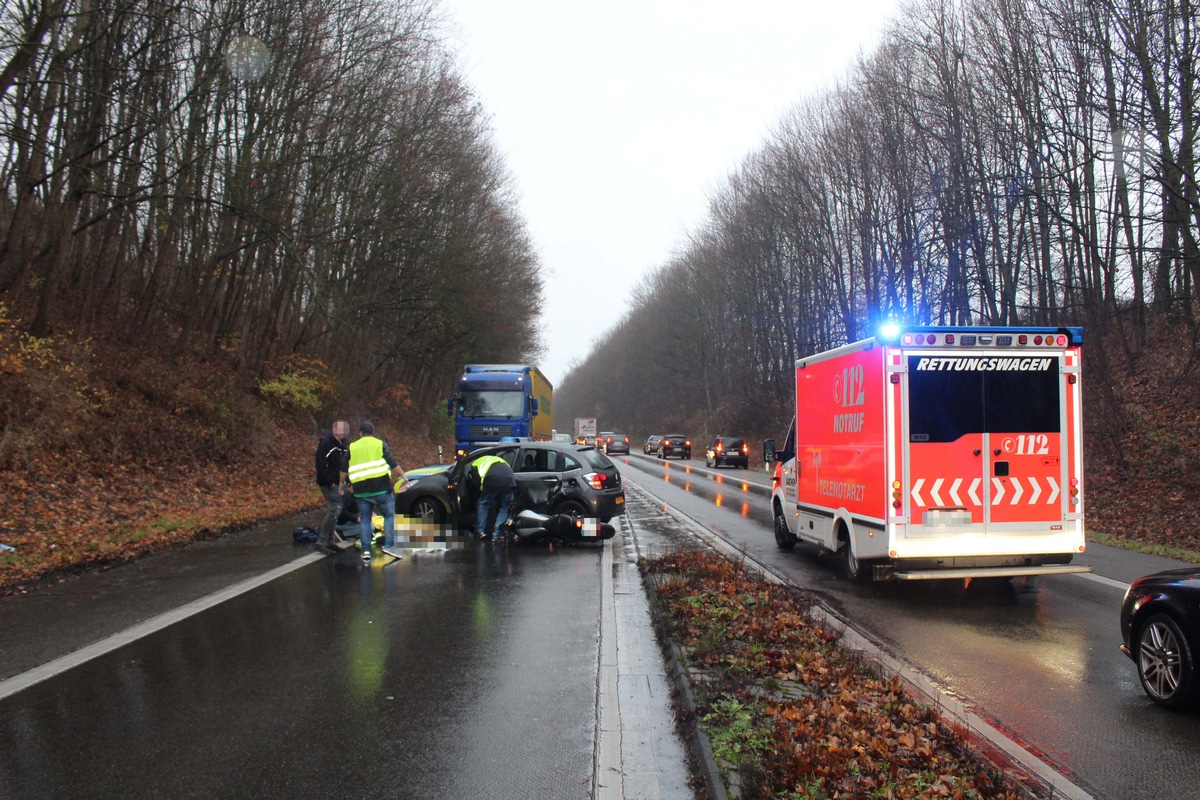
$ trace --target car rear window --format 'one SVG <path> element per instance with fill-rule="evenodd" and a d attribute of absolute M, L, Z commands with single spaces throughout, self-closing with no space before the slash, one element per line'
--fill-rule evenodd
<path fill-rule="evenodd" d="M 666 441 L 674 443 L 682 443 L 686 442 L 686 437 L 681 435 L 673 435 L 664 437 Z"/>
<path fill-rule="evenodd" d="M 517 472 L 563 472 L 578 468 L 579 464 L 576 460 L 567 454 L 555 449 L 530 448 L 523 451 L 516 468 Z"/>
<path fill-rule="evenodd" d="M 614 468 L 613 463 L 604 454 L 597 450 L 592 449 L 590 450 L 582 450 L 577 453 L 594 469 L 605 469 Z"/>

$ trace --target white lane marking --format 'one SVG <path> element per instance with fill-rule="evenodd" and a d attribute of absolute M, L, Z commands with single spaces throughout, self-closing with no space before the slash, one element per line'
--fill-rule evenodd
<path fill-rule="evenodd" d="M 324 559 L 324 555 L 313 553 L 265 573 L 230 586 L 154 617 L 66 655 L 0 682 L 0 699 L 5 698 L 153 633 L 267 583 L 316 561 Z"/>
<path fill-rule="evenodd" d="M 1094 581 L 1110 587 L 1119 589 L 1123 592 L 1128 590 L 1130 584 L 1092 573 L 1072 573 L 1079 577 Z"/>

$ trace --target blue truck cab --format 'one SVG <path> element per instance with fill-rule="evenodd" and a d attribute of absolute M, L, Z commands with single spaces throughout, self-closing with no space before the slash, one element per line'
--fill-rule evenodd
<path fill-rule="evenodd" d="M 455 419 L 456 455 L 462 455 L 478 448 L 498 443 L 503 439 L 510 438 L 550 441 L 553 429 L 552 408 L 552 386 L 536 367 L 527 365 L 503 365 L 482 364 L 465 366 L 455 395 L 447 400 L 447 414 Z"/>

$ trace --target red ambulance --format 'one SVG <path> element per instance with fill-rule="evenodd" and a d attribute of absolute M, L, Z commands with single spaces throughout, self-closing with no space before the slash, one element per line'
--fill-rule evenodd
<path fill-rule="evenodd" d="M 797 361 L 796 366 L 796 415 L 784 446 L 777 451 L 773 439 L 764 443 L 764 460 L 775 465 L 773 496 L 775 539 L 784 550 L 802 540 L 838 554 L 845 576 L 856 580 L 1003 577 L 1092 571 L 1092 567 L 1069 563 L 1085 550 L 1080 362 L 1083 329 L 1035 327 L 905 327 Z"/>

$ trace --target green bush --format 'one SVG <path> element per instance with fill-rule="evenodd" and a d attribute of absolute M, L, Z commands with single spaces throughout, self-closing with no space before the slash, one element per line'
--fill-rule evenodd
<path fill-rule="evenodd" d="M 321 385 L 317 378 L 293 373 L 282 373 L 277 378 L 259 383 L 259 392 L 269 401 L 276 404 L 285 411 L 298 411 L 316 413 L 321 407 L 319 396 Z"/>

